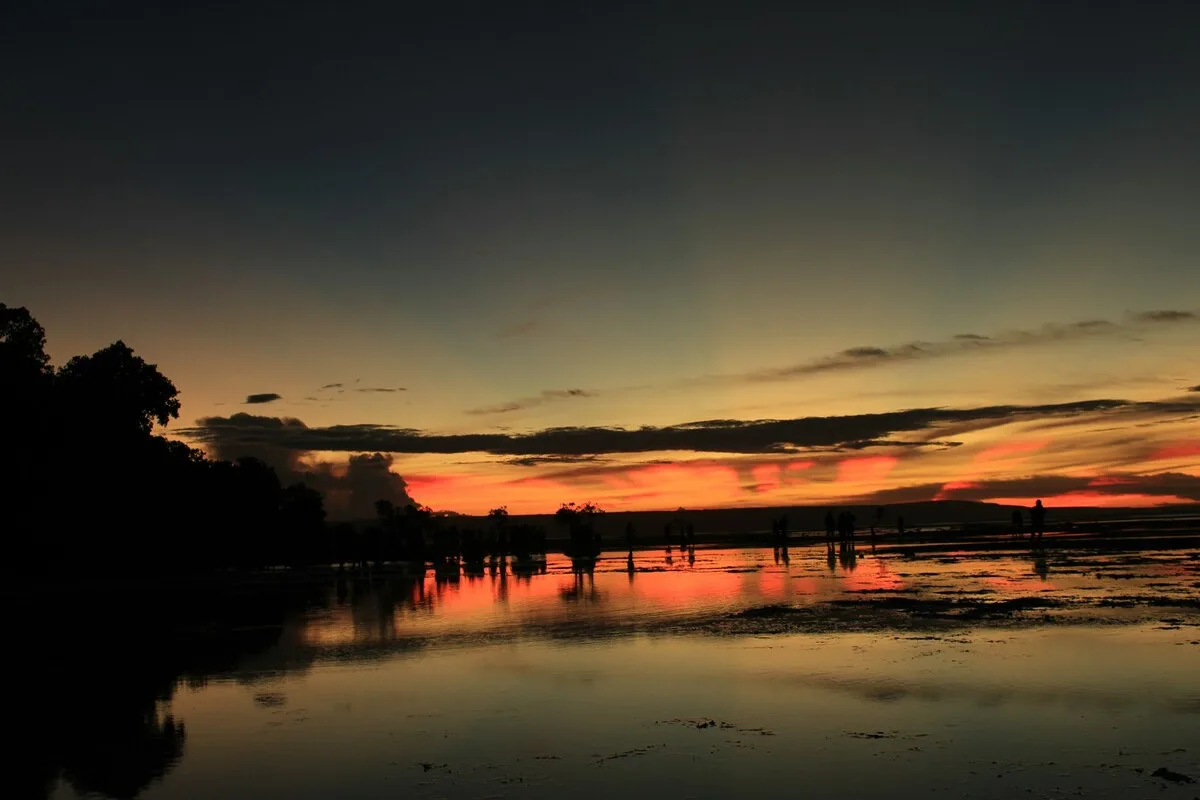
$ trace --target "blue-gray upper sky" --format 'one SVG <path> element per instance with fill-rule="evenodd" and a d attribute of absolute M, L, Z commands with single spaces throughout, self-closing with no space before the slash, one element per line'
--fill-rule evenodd
<path fill-rule="evenodd" d="M 1072 356 L 1031 354 L 956 374 L 926 366 L 863 386 L 808 389 L 803 409 L 796 388 L 749 392 L 702 380 L 810 363 L 858 346 L 879 348 L 1102 319 L 1120 322 L 1146 310 L 1199 308 L 1200 116 L 1200 6 L 1181 2 L 715 4 L 679 3 L 186 4 L 109 3 L 73 7 L 38 2 L 6 7 L 0 19 L 0 286 L 6 303 L 28 306 L 47 327 L 56 361 L 122 337 L 181 385 L 185 417 L 209 416 L 247 399 L 314 424 L 382 423 L 453 432 L 492 430 L 512 415 L 479 412 L 520 406 L 520 425 L 671 424 L 705 416 L 765 416 L 838 411 L 849 394 L 857 411 L 910 407 L 915 381 L 994 403 L 1044 401 L 1053 381 L 1017 380 L 1061 368 L 1076 382 L 1187 377 L 1162 371 L 1179 355 L 1081 343 Z"/>

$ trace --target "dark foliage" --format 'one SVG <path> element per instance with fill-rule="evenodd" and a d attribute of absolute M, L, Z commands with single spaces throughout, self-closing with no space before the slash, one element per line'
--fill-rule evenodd
<path fill-rule="evenodd" d="M 120 341 L 87 356 L 77 356 L 55 371 L 45 353 L 45 332 L 27 310 L 0 305 L 0 442 L 2 446 L 0 524 L 10 555 L 5 568 L 24 576 L 64 575 L 101 570 L 108 575 L 160 572 L 194 572 L 233 567 L 299 566 L 332 560 L 332 541 L 325 525 L 322 496 L 301 484 L 283 488 L 273 469 L 256 460 L 214 461 L 182 443 L 154 435 L 153 430 L 178 417 L 180 404 L 174 384 Z M 158 721 L 164 748 L 171 744 L 171 728 Z"/>
<path fill-rule="evenodd" d="M 573 559 L 593 559 L 598 556 L 602 548 L 600 535 L 595 529 L 595 520 L 605 513 L 599 506 L 589 502 L 584 504 L 568 503 L 562 505 L 555 514 L 556 520 L 568 529 L 569 539 L 565 553 Z"/>
<path fill-rule="evenodd" d="M 449 567 L 507 558 L 526 560 L 545 553 L 545 534 L 540 529 L 509 525 L 505 509 L 493 511 L 490 530 L 460 530 L 424 507 L 411 504 L 401 508 L 384 499 L 375 504 L 376 522 L 363 530 L 352 525 L 326 525 L 323 495 L 302 483 L 283 486 L 275 469 L 258 459 L 212 460 L 196 449 L 153 433 L 179 416 L 180 402 L 174 384 L 120 341 L 87 356 L 76 356 L 54 371 L 45 352 L 45 332 L 27 310 L 0 305 L 0 443 L 2 447 L 0 525 L 10 555 L 4 568 L 23 577 L 69 576 L 89 572 L 113 577 L 332 565 L 366 568 L 401 562 Z M 168 722 L 152 721 L 168 748 L 172 734 Z M 103 465 L 86 472 L 88 463 Z"/>

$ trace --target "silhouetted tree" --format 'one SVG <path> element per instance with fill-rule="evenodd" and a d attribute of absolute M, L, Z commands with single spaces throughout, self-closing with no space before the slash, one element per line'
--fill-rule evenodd
<path fill-rule="evenodd" d="M 594 525 L 596 519 L 605 513 L 601 508 L 593 503 L 576 504 L 572 502 L 561 505 L 555 514 L 556 521 L 568 528 L 569 535 L 568 554 L 573 558 L 594 558 L 601 551 L 601 539 Z"/>
<path fill-rule="evenodd" d="M 120 340 L 90 356 L 76 356 L 60 369 L 56 376 L 56 391 L 64 397 L 76 419 L 91 425 L 90 434 L 114 437 L 150 434 L 154 424 L 164 425 L 178 416 L 180 404 L 176 387 L 152 365 L 135 356 L 130 348 Z"/>
<path fill-rule="evenodd" d="M 23 387 L 31 380 L 48 377 L 52 374 L 49 357 L 45 352 L 45 330 L 25 307 L 12 308 L 0 302 L 0 374 L 5 380 L 4 387 Z"/>
<path fill-rule="evenodd" d="M 426 544 L 427 535 L 431 535 L 435 532 L 434 516 L 431 507 L 411 504 L 404 508 L 403 527 L 403 536 L 405 547 L 405 559 L 411 563 L 424 565 L 428 559 L 428 548 Z"/>
<path fill-rule="evenodd" d="M 515 526 L 510 531 L 510 542 L 511 552 L 515 560 L 522 562 L 528 562 L 536 556 L 544 555 L 546 551 L 546 533 L 542 528 L 532 525 L 524 524 Z"/>
<path fill-rule="evenodd" d="M 326 514 L 322 494 L 302 482 L 286 487 L 282 493 L 279 512 L 279 523 L 288 540 L 286 550 L 290 553 L 289 564 L 293 566 L 328 565 L 333 561 L 325 531 Z"/>
<path fill-rule="evenodd" d="M 506 506 L 491 509 L 488 513 L 488 517 L 492 524 L 492 537 L 489 548 L 490 554 L 493 558 L 501 559 L 507 556 L 510 550 L 509 533 L 509 513 Z"/>
<path fill-rule="evenodd" d="M 49 556 L 56 548 L 49 543 L 30 534 L 53 513 L 64 513 L 62 490 L 58 478 L 62 471 L 60 442 L 65 420 L 56 412 L 53 393 L 53 374 L 45 349 L 45 330 L 24 307 L 14 308 L 0 303 L 0 471 L 0 484 L 4 499 L 0 512 L 0 526 L 8 559 L 27 569 L 44 567 Z"/>

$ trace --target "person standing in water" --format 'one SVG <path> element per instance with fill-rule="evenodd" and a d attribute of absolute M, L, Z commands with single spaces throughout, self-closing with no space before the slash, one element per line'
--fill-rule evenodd
<path fill-rule="evenodd" d="M 1030 511 L 1031 540 L 1041 542 L 1044 532 L 1044 523 L 1046 511 L 1041 499 L 1038 499 Z"/>

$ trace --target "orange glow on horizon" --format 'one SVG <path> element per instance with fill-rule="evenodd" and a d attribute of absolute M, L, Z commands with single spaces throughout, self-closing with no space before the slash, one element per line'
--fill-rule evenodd
<path fill-rule="evenodd" d="M 1076 491 L 1048 497 L 1007 497 L 985 498 L 982 502 L 1006 505 L 1033 506 L 1039 498 L 1047 508 L 1063 507 L 1130 508 L 1148 508 L 1167 505 L 1191 504 L 1195 501 L 1172 495 L 1153 495 L 1132 493 L 1128 494 L 1107 494 L 1096 492 Z"/>
<path fill-rule="evenodd" d="M 981 488 L 981 484 L 971 481 L 952 481 L 943 485 L 942 489 L 932 498 L 936 501 L 949 499 L 952 492 L 963 490 L 977 489 Z"/>

